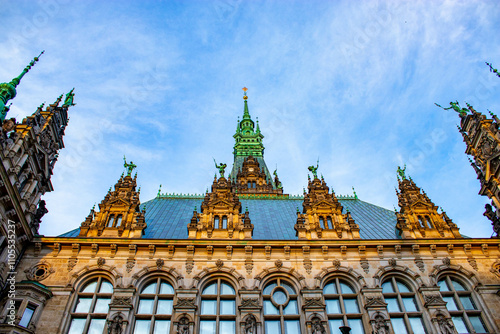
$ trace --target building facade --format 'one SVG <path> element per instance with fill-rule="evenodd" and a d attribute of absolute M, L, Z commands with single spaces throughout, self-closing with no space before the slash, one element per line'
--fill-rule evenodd
<path fill-rule="evenodd" d="M 210 189 L 203 195 L 163 194 L 160 190 L 154 199 L 141 203 L 134 163 L 124 163 L 126 170 L 98 206 L 93 208 L 77 229 L 56 237 L 44 237 L 25 227 L 40 221 L 44 209 L 39 203 L 40 195 L 52 189 L 37 172 L 50 177 L 54 159 L 41 143 L 44 131 L 48 131 L 55 152 L 62 147 L 62 135 L 73 96 L 71 91 L 61 107 L 62 96 L 53 104 L 19 123 L 12 119 L 10 131 L 2 128 L 2 192 L 0 212 L 4 226 L 1 257 L 8 260 L 9 221 L 16 221 L 16 264 L 2 271 L 4 281 L 0 333 L 98 333 L 129 334 L 156 333 L 323 334 L 330 333 L 401 334 L 498 333 L 500 326 L 500 238 L 468 238 L 461 235 L 458 226 L 398 167 L 398 212 L 387 210 L 361 200 L 356 196 L 338 196 L 318 172 L 319 165 L 309 167 L 310 174 L 297 176 L 308 178 L 308 187 L 300 197 L 286 194 L 276 171 L 270 173 L 264 159 L 263 133 L 250 115 L 245 88 L 244 111 L 235 133 L 234 162 L 230 173 L 226 175 L 227 164 L 215 163 L 218 173 Z M 10 294 L 9 271 L 15 271 L 15 295 Z M 21 178 L 26 160 L 30 162 L 25 182 Z M 36 165 L 41 152 L 47 156 L 44 164 Z"/>

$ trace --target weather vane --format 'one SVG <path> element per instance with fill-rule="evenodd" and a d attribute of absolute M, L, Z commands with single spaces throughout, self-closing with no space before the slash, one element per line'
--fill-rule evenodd
<path fill-rule="evenodd" d="M 243 99 L 246 100 L 247 100 L 248 97 L 246 93 L 248 90 L 248 88 L 244 87 L 241 89 L 245 92 L 244 93 Z"/>

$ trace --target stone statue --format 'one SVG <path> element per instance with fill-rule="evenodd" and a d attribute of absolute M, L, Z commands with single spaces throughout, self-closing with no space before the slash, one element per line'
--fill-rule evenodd
<path fill-rule="evenodd" d="M 321 318 L 316 317 L 312 319 L 311 329 L 311 333 L 314 334 L 326 334 L 326 331 L 324 326 L 320 319 Z"/>
<path fill-rule="evenodd" d="M 486 204 L 485 207 L 486 210 L 483 215 L 487 217 L 492 223 L 494 232 L 498 235 L 496 236 L 500 236 L 500 221 L 499 217 L 497 217 L 490 204 Z"/>
<path fill-rule="evenodd" d="M 389 334 L 389 328 L 387 324 L 383 315 L 379 313 L 374 317 L 374 321 L 372 323 L 373 330 L 373 334 Z"/>
<path fill-rule="evenodd" d="M 436 317 L 437 321 L 440 331 L 441 334 L 454 334 L 455 332 L 453 325 L 450 322 L 443 314 L 438 314 Z"/>
<path fill-rule="evenodd" d="M 113 320 L 108 320 L 108 334 L 122 334 L 123 332 L 123 326 L 122 326 L 124 321 L 122 317 L 118 315 L 114 317 Z"/>
<path fill-rule="evenodd" d="M 218 166 L 216 162 L 214 158 L 215 167 L 218 168 L 220 175 L 223 179 L 224 175 L 225 169 L 227 166 L 227 165 L 222 163 L 219 165 Z"/>
<path fill-rule="evenodd" d="M 399 168 L 401 167 L 399 165 L 397 171 L 398 174 L 403 180 L 406 179 L 405 170 L 406 172 L 406 164 L 405 164 L 403 169 Z"/>
<path fill-rule="evenodd" d="M 455 111 L 461 116 L 466 116 L 468 111 L 468 109 L 466 108 L 460 108 L 458 100 L 454 102 L 450 102 L 450 107 L 446 108 L 445 108 L 440 105 L 436 103 L 434 104 L 437 106 L 445 110 L 453 109 Z"/>
<path fill-rule="evenodd" d="M 308 169 L 313 175 L 316 180 L 317 176 L 317 170 L 319 167 L 319 158 L 318 160 L 317 165 L 315 168 L 313 165 L 308 167 Z"/>
<path fill-rule="evenodd" d="M 251 313 L 247 318 L 245 322 L 244 333 L 245 334 L 256 334 L 256 320 L 255 318 Z"/>
<path fill-rule="evenodd" d="M 184 317 L 183 317 L 179 320 L 177 328 L 177 334 L 188 334 L 190 333 L 189 328 L 189 322 L 188 318 Z"/>
<path fill-rule="evenodd" d="M 46 203 L 44 200 L 40 200 L 38 207 L 35 213 L 32 225 L 34 226 L 37 231 L 39 227 L 39 226 L 41 222 L 41 218 L 47 213 L 49 212 L 46 207 Z"/>
<path fill-rule="evenodd" d="M 74 97 L 75 94 L 73 93 L 75 88 L 74 88 L 67 94 L 66 95 L 65 100 L 63 106 L 71 106 L 75 105 L 73 101 Z"/>
<path fill-rule="evenodd" d="M 127 176 L 131 176 L 132 171 L 137 167 L 131 160 L 130 163 L 128 163 L 126 162 L 126 158 L 124 154 L 124 167 L 127 168 Z"/>

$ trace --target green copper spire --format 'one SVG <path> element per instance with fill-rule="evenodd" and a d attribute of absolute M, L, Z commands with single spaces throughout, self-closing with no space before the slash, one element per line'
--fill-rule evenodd
<path fill-rule="evenodd" d="M 1 121 L 5 120 L 6 115 L 9 109 L 6 109 L 6 103 L 15 97 L 17 93 L 16 88 L 19 84 L 21 80 L 24 76 L 39 59 L 39 58 L 44 52 L 43 50 L 39 56 L 34 58 L 24 69 L 21 74 L 13 79 L 8 83 L 0 83 L 0 119 Z"/>
<path fill-rule="evenodd" d="M 242 120 L 238 122 L 237 130 L 234 136 L 235 140 L 234 153 L 235 158 L 238 156 L 246 157 L 251 155 L 255 157 L 262 157 L 263 155 L 264 147 L 262 143 L 263 136 L 260 132 L 259 125 L 255 130 L 255 125 L 250 115 L 247 101 L 248 97 L 246 93 L 248 89 L 243 87 L 244 95 L 244 111 Z"/>

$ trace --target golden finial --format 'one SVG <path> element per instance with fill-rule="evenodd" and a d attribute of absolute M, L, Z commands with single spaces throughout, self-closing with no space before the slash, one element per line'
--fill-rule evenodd
<path fill-rule="evenodd" d="M 249 88 L 244 87 L 241 89 L 245 92 L 244 93 L 243 99 L 246 100 L 248 99 L 248 95 L 247 97 L 246 93 L 248 89 Z"/>

